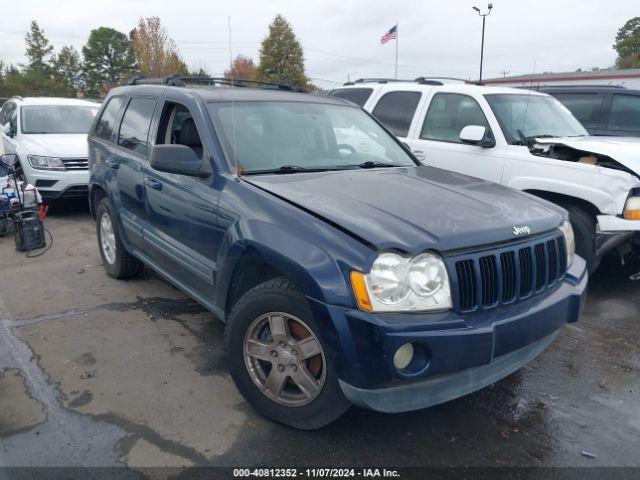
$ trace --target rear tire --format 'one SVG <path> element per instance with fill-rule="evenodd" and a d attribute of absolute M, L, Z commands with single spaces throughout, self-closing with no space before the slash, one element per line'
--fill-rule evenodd
<path fill-rule="evenodd" d="M 109 199 L 106 197 L 100 200 L 96 213 L 97 224 L 97 239 L 101 257 L 105 268 L 108 274 L 113 277 L 119 279 L 124 279 L 134 277 L 140 274 L 144 268 L 144 264 L 134 256 L 127 252 L 121 240 L 110 205 Z"/>
<path fill-rule="evenodd" d="M 232 309 L 225 329 L 225 344 L 229 361 L 231 375 L 237 387 L 254 409 L 271 420 L 303 430 L 317 429 L 327 425 L 341 416 L 350 406 L 339 385 L 337 374 L 328 356 L 324 352 L 329 351 L 322 343 L 318 328 L 304 296 L 292 281 L 284 278 L 276 278 L 265 282 L 255 287 L 242 296 Z M 308 347 L 313 343 L 313 349 L 303 350 L 298 347 L 303 339 Z M 284 336 L 278 334 L 278 320 L 284 326 Z M 269 386 L 272 375 L 284 379 L 271 382 L 276 388 Z M 251 347 L 261 347 L 254 357 Z M 312 384 L 307 383 L 310 377 Z"/>
<path fill-rule="evenodd" d="M 576 253 L 582 257 L 586 261 L 589 274 L 593 274 L 599 266 L 601 259 L 596 253 L 596 220 L 592 215 L 580 207 L 573 205 L 562 205 L 569 213 L 569 219 L 574 231 L 576 246 Z"/>

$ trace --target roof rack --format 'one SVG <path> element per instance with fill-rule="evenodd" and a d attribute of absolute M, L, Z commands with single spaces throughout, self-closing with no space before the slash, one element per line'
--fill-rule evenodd
<path fill-rule="evenodd" d="M 183 87 L 194 84 L 212 86 L 219 85 L 229 87 L 249 87 L 252 85 L 263 88 L 290 91 L 294 92 L 307 93 L 307 90 L 300 87 L 293 86 L 287 83 L 270 82 L 245 79 L 232 79 L 224 77 L 192 76 L 179 76 L 153 77 L 147 77 L 141 76 L 133 79 L 129 82 L 129 85 L 159 85 Z"/>
<path fill-rule="evenodd" d="M 23 100 L 23 97 L 20 95 L 14 95 L 10 98 L 13 99 Z"/>
<path fill-rule="evenodd" d="M 420 77 L 412 80 L 410 79 L 401 79 L 379 78 L 362 78 L 351 82 L 347 82 L 342 85 L 349 86 L 362 83 L 377 83 L 381 84 L 397 82 L 411 83 L 415 83 L 427 85 L 443 85 L 443 83 L 439 81 L 424 77 Z"/>

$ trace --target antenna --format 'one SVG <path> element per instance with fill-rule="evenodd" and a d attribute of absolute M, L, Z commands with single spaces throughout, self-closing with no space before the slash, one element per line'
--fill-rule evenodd
<path fill-rule="evenodd" d="M 522 133 L 522 129 L 526 128 L 525 127 L 528 110 L 531 94 L 531 90 L 533 87 L 533 77 L 535 73 L 536 68 L 537 60 L 534 60 L 534 62 L 532 72 L 530 79 L 530 87 L 528 91 L 527 101 L 523 118 L 522 128 L 520 131 L 521 135 Z M 525 140 L 525 145 L 523 146 L 527 146 L 526 141 L 526 137 L 523 136 L 523 140 Z"/>
<path fill-rule="evenodd" d="M 232 145 L 233 157 L 232 161 L 234 173 L 237 179 L 239 177 L 239 166 L 237 156 L 237 151 L 235 117 L 235 103 L 232 95 L 231 102 L 231 113 Z M 231 17 L 228 15 L 228 37 L 229 59 L 229 73 L 232 87 L 234 85 L 233 78 L 233 62 L 231 37 Z"/>

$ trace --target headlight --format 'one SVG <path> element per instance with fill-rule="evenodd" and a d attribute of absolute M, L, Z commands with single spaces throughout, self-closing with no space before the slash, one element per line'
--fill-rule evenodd
<path fill-rule="evenodd" d="M 34 155 L 28 155 L 27 157 L 30 164 L 34 169 L 47 170 L 67 170 L 60 158 Z"/>
<path fill-rule="evenodd" d="M 568 221 L 565 221 L 560 228 L 562 232 L 565 239 L 567 259 L 566 260 L 567 268 L 571 265 L 573 261 L 575 253 L 575 239 L 573 229 L 571 225 Z"/>
<path fill-rule="evenodd" d="M 361 309 L 367 311 L 421 311 L 451 308 L 451 297 L 449 280 L 445 265 L 441 258 L 435 254 L 425 253 L 412 258 L 408 258 L 394 253 L 382 253 L 374 262 L 369 273 L 352 272 L 351 278 L 353 289 Z"/>
<path fill-rule="evenodd" d="M 624 218 L 630 220 L 640 220 L 640 197 L 635 196 L 631 196 L 626 201 L 623 213 Z"/>

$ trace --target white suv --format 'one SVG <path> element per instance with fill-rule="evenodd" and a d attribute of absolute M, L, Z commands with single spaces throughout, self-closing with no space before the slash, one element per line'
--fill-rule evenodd
<path fill-rule="evenodd" d="M 330 92 L 331 96 L 343 98 L 358 104 L 370 112 L 410 148 L 416 157 L 423 163 L 473 176 L 525 191 L 567 208 L 575 232 L 577 251 L 587 262 L 591 272 L 595 270 L 603 254 L 616 247 L 623 254 L 635 249 L 640 229 L 640 138 L 592 137 L 561 103 L 549 95 L 525 90 L 486 86 L 421 78 L 414 81 L 360 80 Z M 366 138 L 361 138 L 358 148 L 364 151 L 370 147 Z M 341 133 L 348 137 L 350 129 L 345 125 Z M 526 224 L 527 212 L 521 212 Z"/>
<path fill-rule="evenodd" d="M 87 133 L 100 105 L 90 101 L 77 99 L 34 97 L 30 98 L 12 97 L 0 108 L 0 134 L 2 153 L 15 153 L 18 157 L 16 173 L 38 189 L 45 201 L 71 197 L 86 197 L 89 173 L 87 163 Z"/>

